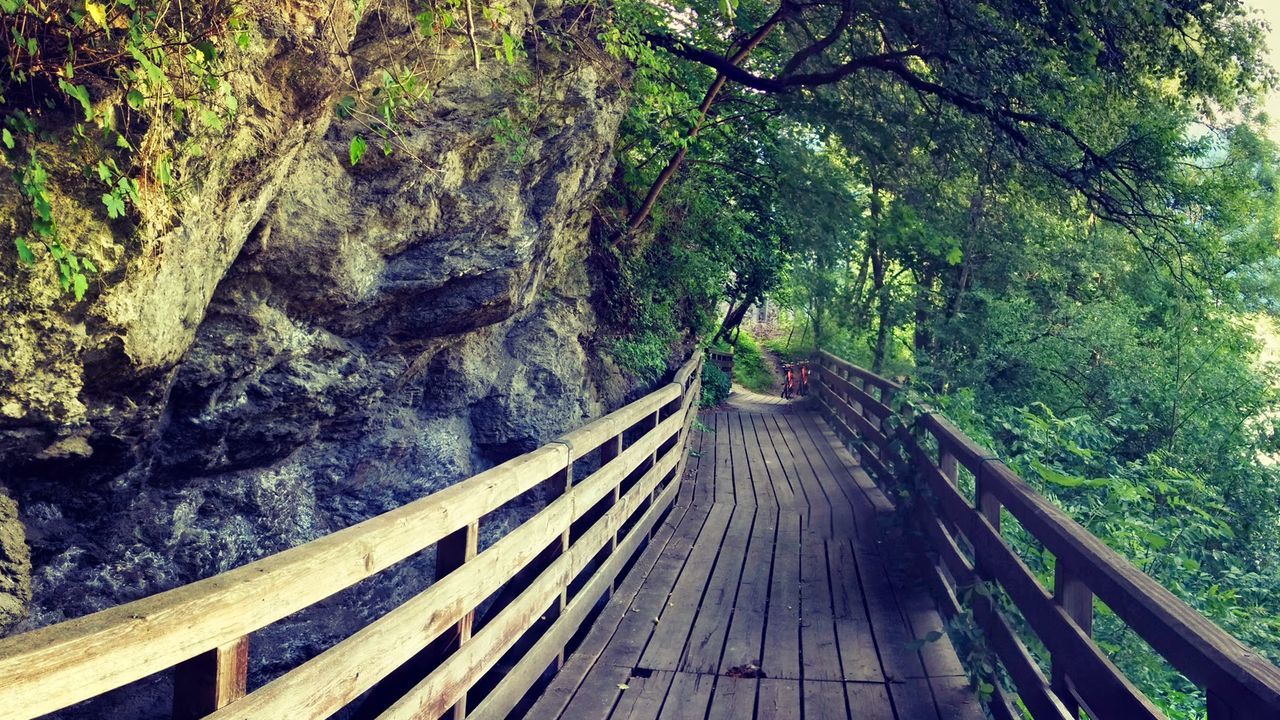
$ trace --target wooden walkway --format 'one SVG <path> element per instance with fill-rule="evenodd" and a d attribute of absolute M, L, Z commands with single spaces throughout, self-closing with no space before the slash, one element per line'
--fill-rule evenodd
<path fill-rule="evenodd" d="M 803 403 L 789 403 L 735 389 L 729 410 L 704 414 L 701 420 L 715 431 L 694 433 L 695 459 L 691 459 L 676 505 L 579 646 L 527 716 L 587 720 L 610 718 L 673 718 L 741 720 L 755 718 L 857 718 L 861 720 L 980 720 L 984 715 L 947 637 L 922 642 L 942 625 L 934 603 L 896 544 L 881 537 L 887 502 L 824 422 Z"/>

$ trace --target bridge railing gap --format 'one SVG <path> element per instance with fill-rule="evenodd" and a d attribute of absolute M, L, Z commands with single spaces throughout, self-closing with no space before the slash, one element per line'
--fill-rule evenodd
<path fill-rule="evenodd" d="M 698 353 L 679 369 L 669 384 L 550 443 L 419 500 L 317 540 L 190 585 L 0 641 L 0 720 L 25 720 L 53 712 L 173 667 L 175 675 L 174 717 L 324 719 L 365 695 L 356 715 L 383 718 L 500 718 L 517 709 L 546 672 L 561 667 L 570 643 L 662 520 L 675 498 L 688 456 L 688 442 L 699 404 L 702 354 Z M 434 546 L 437 556 L 435 583 L 319 655 L 246 694 L 250 634 Z M 481 551 L 480 525 L 490 513 L 540 486 L 547 488 L 545 507 Z M 590 467 L 593 453 L 600 462 L 584 477 L 575 477 L 574 466 Z M 482 619 L 476 609 L 491 604 Z"/>
<path fill-rule="evenodd" d="M 1164 718 L 1158 708 L 1116 667 L 1092 638 L 1095 596 L 1172 666 L 1206 692 L 1208 719 L 1280 718 L 1280 669 L 1211 622 L 1130 563 L 1038 493 L 1007 466 L 940 415 L 902 403 L 900 412 L 889 406 L 903 386 L 822 351 L 816 360 L 820 403 L 834 426 L 856 442 L 861 463 L 869 468 L 914 524 L 914 554 L 945 615 L 954 616 L 969 610 L 1010 681 L 1012 694 L 995 682 L 989 707 L 997 718 L 1022 718 L 1013 696 L 1036 718 L 1079 718 L 1081 708 L 1094 720 Z M 1008 513 L 1056 559 L 1053 587 L 1046 589 L 1001 535 L 1002 514 Z M 1049 678 L 1015 631 L 997 597 L 1004 596 L 1049 653 Z M 974 500 L 967 499 L 957 482 L 963 467 L 975 480 Z"/>

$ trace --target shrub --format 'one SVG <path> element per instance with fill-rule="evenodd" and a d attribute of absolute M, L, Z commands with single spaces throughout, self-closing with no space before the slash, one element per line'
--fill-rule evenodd
<path fill-rule="evenodd" d="M 705 363 L 702 368 L 701 378 L 702 386 L 701 407 L 713 407 L 725 402 L 730 392 L 730 380 L 727 374 L 717 366 L 710 363 Z"/>

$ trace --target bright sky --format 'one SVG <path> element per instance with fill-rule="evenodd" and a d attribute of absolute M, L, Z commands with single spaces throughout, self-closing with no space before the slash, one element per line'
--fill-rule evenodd
<path fill-rule="evenodd" d="M 1247 4 L 1262 16 L 1270 25 L 1267 40 L 1267 57 L 1270 63 L 1274 67 L 1280 68 L 1280 0 L 1246 0 Z M 1265 103 L 1265 107 L 1271 123 L 1271 137 L 1280 143 L 1280 90 L 1272 93 Z"/>

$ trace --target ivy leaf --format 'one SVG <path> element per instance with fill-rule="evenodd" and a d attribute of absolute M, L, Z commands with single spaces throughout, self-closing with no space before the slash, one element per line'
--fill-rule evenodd
<path fill-rule="evenodd" d="M 105 29 L 109 29 L 106 16 L 106 8 L 103 4 L 94 2 L 85 2 L 85 8 L 86 12 L 92 20 Z"/>
<path fill-rule="evenodd" d="M 24 237 L 16 237 L 15 244 L 20 261 L 27 265 L 33 265 L 35 262 L 35 256 Z"/>
<path fill-rule="evenodd" d="M 358 135 L 352 138 L 349 148 L 349 157 L 351 165 L 355 166 L 364 155 L 367 149 L 366 141 Z"/>
<path fill-rule="evenodd" d="M 351 117 L 356 101 L 354 97 L 349 95 L 343 97 L 336 106 L 335 111 L 339 118 L 345 119 Z"/>
<path fill-rule="evenodd" d="M 85 117 L 85 121 L 91 121 L 93 118 L 93 111 L 90 97 L 87 88 L 81 85 L 74 85 L 59 78 L 59 87 L 69 96 L 79 101 L 84 111 Z"/>
<path fill-rule="evenodd" d="M 1089 487 L 1095 487 L 1103 484 L 1106 480 L 1098 479 L 1089 479 L 1064 473 L 1049 467 L 1036 460 L 1032 460 L 1031 464 L 1044 480 L 1059 486 L 1071 488 L 1084 486 Z"/>
<path fill-rule="evenodd" d="M 107 208 L 110 219 L 116 219 L 125 215 L 125 205 L 123 199 L 116 193 L 107 193 L 102 196 L 102 201 Z"/>
<path fill-rule="evenodd" d="M 14 137 L 6 127 L 5 129 L 0 129 L 0 139 L 7 148 L 13 149 L 15 145 Z"/>
<path fill-rule="evenodd" d="M 144 107 L 145 99 L 143 95 L 137 88 L 131 90 L 127 93 L 126 100 L 129 106 L 136 111 L 139 111 Z"/>

